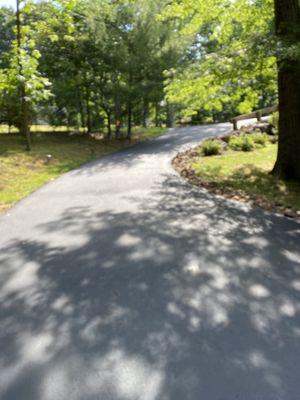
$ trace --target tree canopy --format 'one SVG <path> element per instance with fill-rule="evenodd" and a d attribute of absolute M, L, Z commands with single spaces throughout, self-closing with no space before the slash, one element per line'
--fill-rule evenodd
<path fill-rule="evenodd" d="M 276 100 L 277 95 L 276 74 L 276 46 L 273 33 L 273 25 L 272 2 L 268 0 L 251 2 L 247 0 L 229 1 L 222 1 L 210 0 L 205 2 L 200 1 L 185 1 L 173 4 L 166 9 L 165 16 L 176 15 L 179 23 L 183 25 L 182 33 L 190 36 L 190 44 L 185 63 L 174 68 L 167 81 L 166 91 L 169 100 L 180 104 L 188 116 L 200 111 L 206 111 L 207 115 L 219 117 L 226 109 L 225 118 L 235 113 L 248 113 L 254 108 L 260 108 L 273 104 Z"/>

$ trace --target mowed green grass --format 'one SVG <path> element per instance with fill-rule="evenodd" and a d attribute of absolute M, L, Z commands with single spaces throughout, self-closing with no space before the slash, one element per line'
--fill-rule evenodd
<path fill-rule="evenodd" d="M 246 194 L 260 196 L 268 200 L 273 203 L 277 203 L 290 208 L 300 209 L 300 184 L 295 182 L 289 182 L 279 181 L 270 174 L 276 160 L 277 148 L 277 144 L 268 144 L 267 146 L 250 152 L 232 151 L 227 151 L 218 156 L 200 157 L 194 161 L 192 167 L 200 178 L 206 181 L 215 182 L 222 188 L 229 187 L 241 191 Z"/>
<path fill-rule="evenodd" d="M 84 132 L 84 128 L 69 128 L 66 126 L 60 126 L 40 125 L 32 125 L 30 129 L 32 133 L 37 133 L 45 132 L 43 133 L 63 132 L 68 132 L 74 130 L 82 132 Z M 13 126 L 10 129 L 9 126 L 5 124 L 0 124 L 0 134 L 5 133 L 18 133 L 18 129 L 17 128 Z"/>
<path fill-rule="evenodd" d="M 132 143 L 126 143 L 114 140 L 107 141 L 102 138 L 92 138 L 85 134 L 79 135 L 70 135 L 67 133 L 37 133 L 32 135 L 32 151 L 28 153 L 25 149 L 25 143 L 23 138 L 16 134 L 0 134 L 0 212 L 2 212 L 10 207 L 18 201 L 34 191 L 38 188 L 62 174 L 75 168 L 89 161 L 114 152 L 131 145 L 137 142 L 158 136 L 164 133 L 167 130 L 163 128 L 134 128 Z M 51 163 L 46 160 L 49 153 L 52 157 Z"/>

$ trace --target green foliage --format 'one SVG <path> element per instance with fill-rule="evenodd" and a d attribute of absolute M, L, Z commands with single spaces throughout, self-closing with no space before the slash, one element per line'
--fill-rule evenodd
<path fill-rule="evenodd" d="M 188 118 L 202 123 L 229 120 L 232 115 L 250 111 L 254 107 L 260 108 L 276 102 L 276 79 L 275 46 L 272 29 L 271 0 L 238 0 L 233 2 L 228 0 L 173 0 L 124 0 L 120 1 L 100 0 L 56 0 L 36 2 L 22 0 L 21 15 L 21 49 L 17 45 L 14 12 L 0 7 L 0 121 L 20 126 L 20 88 L 24 84 L 31 123 L 37 118 L 52 125 L 66 125 L 86 128 L 90 131 L 103 129 L 105 124 L 109 132 L 114 126 L 160 124 L 166 124 L 168 111 L 175 110 L 183 119 Z"/>
<path fill-rule="evenodd" d="M 276 47 L 273 29 L 273 7 L 272 0 L 252 1 L 245 0 L 229 1 L 208 0 L 204 2 L 200 0 L 193 1 L 184 0 L 172 2 L 165 12 L 164 18 L 177 18 L 181 34 L 186 36 L 190 43 L 185 60 L 180 66 L 172 70 L 166 82 L 166 93 L 169 100 L 181 104 L 183 116 L 193 115 L 200 110 L 208 111 L 216 119 L 228 119 L 234 115 L 250 112 L 253 108 L 261 108 L 276 102 L 277 98 L 276 64 L 275 51 Z"/>
<path fill-rule="evenodd" d="M 1 79 L 0 96 L 1 122 L 18 125 L 18 117 L 11 121 L 8 115 L 20 116 L 19 70 L 21 61 L 23 71 L 21 78 L 26 84 L 26 97 L 30 107 L 30 116 L 32 121 L 37 116 L 53 125 L 67 125 L 84 127 L 93 130 L 103 129 L 105 122 L 111 129 L 118 121 L 123 127 L 129 119 L 136 125 L 148 125 L 151 119 L 158 125 L 165 122 L 166 105 L 162 103 L 164 99 L 164 71 L 175 65 L 182 51 L 181 46 L 173 41 L 174 25 L 171 21 L 167 22 L 157 19 L 163 7 L 167 4 L 167 0 L 155 0 L 150 3 L 144 0 L 123 0 L 119 2 L 100 0 L 96 2 L 83 0 L 72 1 L 26 2 L 21 9 L 22 27 L 22 50 L 15 52 L 16 44 L 14 34 L 1 44 L 8 54 L 0 56 L 0 71 Z M 1 19 L 2 12 L 0 8 L 0 33 L 9 29 L 6 14 Z M 8 107 L 10 115 L 4 111 Z"/>
<path fill-rule="evenodd" d="M 230 149 L 234 150 L 235 151 L 244 151 L 246 152 L 251 151 L 254 149 L 255 145 L 252 135 L 247 134 L 243 134 L 239 136 L 234 136 L 236 135 L 231 136 L 228 144 Z"/>
<path fill-rule="evenodd" d="M 221 145 L 220 141 L 214 140 L 206 140 L 208 141 L 204 141 L 200 149 L 202 155 L 207 156 L 217 155 L 222 153 L 222 143 Z"/>
<path fill-rule="evenodd" d="M 279 112 L 277 111 L 278 112 L 274 112 L 271 119 L 271 124 L 274 126 L 278 133 L 279 127 Z"/>
<path fill-rule="evenodd" d="M 268 141 L 268 135 L 265 133 L 256 132 L 258 133 L 252 133 L 251 138 L 252 138 L 254 143 L 255 143 L 256 147 L 265 147 Z"/>
<path fill-rule="evenodd" d="M 4 8 L 0 8 L 0 55 L 1 53 L 0 60 L 0 69 L 3 69 L 9 66 L 9 59 L 8 55 L 9 55 L 11 49 L 12 43 L 15 37 L 14 29 L 15 21 L 15 15 L 12 9 L 2 7 Z"/>
<path fill-rule="evenodd" d="M 43 20 L 38 16 L 40 9 L 43 5 L 35 4 L 29 1 L 23 1 L 20 10 L 20 24 L 19 28 L 20 38 L 17 37 L 17 26 L 14 27 L 13 33 L 7 36 L 6 45 L 2 45 L 7 51 L 0 56 L 0 118 L 1 122 L 6 122 L 10 125 L 21 126 L 23 117 L 21 105 L 22 99 L 25 99 L 29 113 L 29 121 L 39 111 L 39 107 L 52 96 L 51 89 L 51 84 L 48 78 L 40 70 L 40 65 L 41 53 L 38 47 L 41 43 L 41 39 L 43 35 L 51 33 L 51 19 L 47 13 L 43 13 Z M 7 26 L 13 27 L 16 21 L 15 16 L 8 23 L 3 16 L 7 14 L 7 9 L 0 8 L 0 21 L 4 22 Z"/>

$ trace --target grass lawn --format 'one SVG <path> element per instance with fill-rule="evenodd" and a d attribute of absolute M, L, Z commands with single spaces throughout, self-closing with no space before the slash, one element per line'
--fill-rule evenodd
<path fill-rule="evenodd" d="M 30 152 L 25 151 L 25 146 L 24 139 L 16 134 L 0 134 L 0 212 L 2 212 L 10 207 L 15 203 L 49 181 L 70 170 L 84 163 L 124 148 L 125 144 L 115 140 L 107 141 L 100 138 L 92 138 L 87 135 L 69 135 L 66 133 L 34 133 L 32 151 Z M 141 141 L 161 135 L 166 131 L 164 128 L 133 128 L 133 144 L 137 141 Z M 46 156 L 52 154 L 52 161 L 48 164 Z"/>
<path fill-rule="evenodd" d="M 204 181 L 217 183 L 219 187 L 224 188 L 228 187 L 241 191 L 247 195 L 254 195 L 266 199 L 272 203 L 280 204 L 285 207 L 290 207 L 296 209 L 300 209 L 300 184 L 293 182 L 285 182 L 276 180 L 273 176 L 269 174 L 275 162 L 277 150 L 277 144 L 268 144 L 267 146 L 250 152 L 234 151 L 225 151 L 222 155 L 205 157 L 200 156 L 193 160 L 192 167 L 200 178 Z"/>
<path fill-rule="evenodd" d="M 64 132 L 75 130 L 82 132 L 84 132 L 84 128 L 69 128 L 66 126 L 60 126 L 40 125 L 32 125 L 31 128 L 31 132 L 34 133 L 38 132 L 39 133 L 43 132 L 43 133 Z M 9 126 L 5 124 L 0 124 L 0 133 L 9 133 Z M 16 127 L 12 126 L 10 129 L 10 133 L 18 133 L 18 129 Z"/>

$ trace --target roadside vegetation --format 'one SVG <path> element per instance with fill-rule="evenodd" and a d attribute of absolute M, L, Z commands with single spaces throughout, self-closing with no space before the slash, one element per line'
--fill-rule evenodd
<path fill-rule="evenodd" d="M 159 136 L 167 130 L 163 128 L 133 128 L 133 137 L 131 142 L 120 140 L 107 140 L 104 135 L 98 134 L 93 136 L 78 133 L 74 134 L 69 134 L 62 129 L 60 132 L 44 133 L 48 129 L 44 126 L 44 132 L 36 133 L 32 134 L 33 147 L 31 152 L 24 152 L 24 138 L 18 134 L 0 134 L 0 213 L 6 210 L 18 201 L 37 189 L 44 184 L 52 180 L 60 175 L 85 163 L 111 153 L 132 145 L 135 143 Z"/>
<path fill-rule="evenodd" d="M 270 174 L 276 158 L 277 150 L 277 145 L 269 143 L 264 147 L 258 148 L 251 151 L 243 151 L 242 149 L 237 151 L 229 150 L 218 156 L 208 157 L 200 157 L 193 161 L 192 166 L 199 178 L 206 182 L 212 182 L 222 189 L 229 187 L 236 190 L 233 196 L 241 195 L 240 190 L 245 195 L 253 195 L 265 198 L 270 202 L 278 206 L 300 210 L 300 184 L 295 182 L 279 180 Z M 248 145 L 252 141 L 243 141 L 249 149 Z"/>
<path fill-rule="evenodd" d="M 242 201 L 247 201 L 267 209 L 280 212 L 290 217 L 300 218 L 300 183 L 292 180 L 287 181 L 277 178 L 271 173 L 277 155 L 278 147 L 276 135 L 268 135 L 263 132 L 254 132 L 248 133 L 241 131 L 226 137 L 207 140 L 202 143 L 197 148 L 175 157 L 174 164 L 176 169 L 193 183 L 204 187 L 216 194 Z"/>

